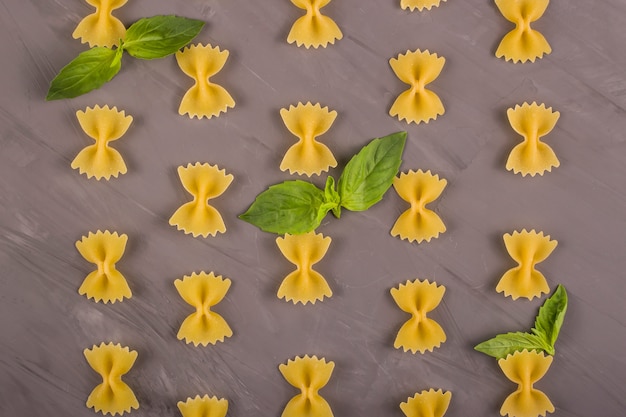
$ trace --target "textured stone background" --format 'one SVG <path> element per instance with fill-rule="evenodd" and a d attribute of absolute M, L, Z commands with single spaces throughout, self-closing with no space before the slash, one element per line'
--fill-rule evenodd
<path fill-rule="evenodd" d="M 115 14 L 127 25 L 143 16 L 174 13 L 208 22 L 198 39 L 230 50 L 226 68 L 213 79 L 232 93 L 238 105 L 217 119 L 197 121 L 176 114 L 180 98 L 191 84 L 172 57 L 147 63 L 125 57 L 121 73 L 103 89 L 75 99 L 47 103 L 43 100 L 52 76 L 86 47 L 70 37 L 75 25 L 93 9 L 80 0 L 0 0 L 0 133 L 0 414 L 4 416 L 93 416 L 84 401 L 99 379 L 84 360 L 81 350 L 104 341 L 117 341 L 140 352 L 138 360 L 126 379 L 141 403 L 133 416 L 177 416 L 176 402 L 197 394 L 219 395 L 230 400 L 229 416 L 277 416 L 296 391 L 283 380 L 276 366 L 299 354 L 318 354 L 336 362 L 335 373 L 323 392 L 337 416 L 402 416 L 397 405 L 415 392 L 432 387 L 453 391 L 448 417 L 498 415 L 500 404 L 516 387 L 504 377 L 493 359 L 471 350 L 473 345 L 500 332 L 529 329 L 542 300 L 514 301 L 494 292 L 498 277 L 513 264 L 501 242 L 504 233 L 523 228 L 541 229 L 559 241 L 558 247 L 540 267 L 552 285 L 565 284 L 571 300 L 552 368 L 538 385 L 553 400 L 557 416 L 621 417 L 626 414 L 626 330 L 625 285 L 626 195 L 626 53 L 626 1 L 553 1 L 536 27 L 548 38 L 554 53 L 533 64 L 513 65 L 492 56 L 500 38 L 511 28 L 490 0 L 451 0 L 428 12 L 404 12 L 397 1 L 335 0 L 323 10 L 343 29 L 344 39 L 326 49 L 306 50 L 285 43 L 291 23 L 302 13 L 288 1 L 202 0 L 172 1 L 132 0 Z M 237 219 L 261 190 L 290 176 L 277 168 L 284 153 L 294 140 L 279 119 L 279 108 L 307 100 L 328 105 L 340 114 L 324 139 L 342 164 L 369 139 L 403 129 L 410 133 L 402 169 L 430 169 L 450 181 L 442 197 L 433 206 L 449 228 L 440 238 L 417 246 L 388 235 L 404 204 L 393 191 L 371 211 L 327 218 L 318 230 L 334 239 L 328 254 L 316 268 L 327 277 L 335 296 L 319 304 L 296 307 L 274 297 L 280 281 L 292 268 L 277 249 L 273 237 Z M 230 189 L 214 203 L 223 215 L 229 231 L 215 238 L 195 239 L 168 225 L 168 218 L 188 197 L 177 177 L 176 166 L 197 161 L 218 164 L 236 177 Z M 114 144 L 127 162 L 129 173 L 109 182 L 90 180 L 70 168 L 70 161 L 89 141 L 78 125 L 74 112 L 96 104 L 116 105 L 136 118 L 125 137 Z M 447 59 L 443 73 L 432 86 L 446 105 L 446 114 L 428 125 L 406 125 L 386 115 L 396 95 L 405 88 L 389 68 L 388 58 L 419 48 L 433 50 Z M 175 339 L 179 325 L 191 311 L 178 295 L 172 281 L 200 269 L 232 278 L 231 291 L 216 309 L 232 326 L 235 336 L 215 346 L 196 348 Z M 506 108 L 535 99 L 561 111 L 561 118 L 548 139 L 562 165 L 543 177 L 523 178 L 503 169 L 508 152 L 520 138 L 507 126 Z M 420 277 L 446 285 L 444 301 L 431 315 L 445 328 L 449 340 L 432 353 L 414 355 L 393 349 L 394 334 L 408 316 L 397 309 L 388 291 L 399 283 Z M 74 249 L 75 240 L 96 229 L 114 230 L 130 236 L 126 254 L 118 266 L 130 283 L 134 298 L 114 305 L 97 304 L 77 294 L 77 288 L 92 267 Z"/>

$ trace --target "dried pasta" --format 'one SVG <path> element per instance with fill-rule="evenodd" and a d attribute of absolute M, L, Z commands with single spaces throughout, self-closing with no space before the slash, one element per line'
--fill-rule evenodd
<path fill-rule="evenodd" d="M 109 146 L 109 142 L 119 139 L 126 133 L 133 120 L 132 116 L 126 115 L 124 111 L 118 111 L 116 107 L 110 108 L 106 104 L 103 108 L 97 105 L 93 108 L 88 108 L 84 111 L 77 111 L 76 116 L 83 131 L 90 137 L 95 140 L 95 144 L 85 147 L 74 159 L 71 164 L 72 169 L 78 169 L 80 174 L 86 174 L 88 178 L 94 177 L 98 180 L 104 178 L 108 181 L 111 176 L 117 178 L 119 174 L 125 174 L 128 170 L 120 153 Z"/>
<path fill-rule="evenodd" d="M 121 415 L 139 407 L 139 404 L 131 388 L 122 380 L 122 376 L 130 371 L 137 357 L 137 352 L 113 343 L 106 344 L 102 342 L 99 346 L 94 345 L 91 349 L 85 349 L 83 353 L 88 363 L 94 371 L 101 375 L 103 381 L 93 389 L 86 402 L 86 406 L 104 414 Z"/>
<path fill-rule="evenodd" d="M 182 280 L 178 279 L 174 282 L 176 289 L 185 302 L 196 308 L 196 312 L 191 314 L 184 320 L 177 335 L 179 341 L 184 339 L 187 344 L 192 343 L 196 346 L 200 345 L 214 344 L 218 341 L 223 342 L 226 337 L 230 337 L 233 333 L 230 327 L 223 317 L 210 309 L 220 302 L 225 296 L 231 284 L 230 279 L 215 276 L 213 272 L 207 273 L 201 272 L 197 274 L 193 272 L 191 276 L 185 276 Z"/>
<path fill-rule="evenodd" d="M 552 167 L 559 167 L 560 163 L 554 152 L 550 146 L 541 141 L 541 138 L 551 132 L 559 119 L 560 113 L 544 106 L 545 104 L 538 105 L 534 102 L 530 104 L 526 103 L 507 109 L 508 119 L 513 129 L 525 139 L 513 148 L 507 160 L 506 169 L 515 173 L 521 173 L 523 177 L 529 174 L 533 177 L 537 174 L 543 175 L 545 171 L 551 172 Z"/>
<path fill-rule="evenodd" d="M 313 104 L 309 102 L 305 104 L 299 103 L 295 108 L 292 104 L 288 109 L 284 108 L 279 111 L 285 125 L 289 131 L 299 139 L 297 143 L 291 146 L 286 153 L 279 168 L 283 171 L 289 170 L 290 173 L 304 174 L 310 177 L 312 174 L 318 175 L 337 165 L 337 161 L 328 147 L 317 141 L 316 137 L 320 136 L 327 132 L 333 123 L 337 115 L 337 111 L 329 111 L 328 107 L 321 107 L 320 103 Z"/>
<path fill-rule="evenodd" d="M 410 319 L 404 323 L 398 332 L 394 344 L 395 349 L 402 348 L 405 352 L 409 350 L 413 353 L 431 351 L 446 341 L 445 332 L 437 322 L 427 317 L 427 313 L 435 309 L 440 304 L 446 288 L 442 285 L 438 286 L 435 282 L 431 283 L 427 280 L 421 281 L 417 279 L 398 286 L 400 287 L 391 289 L 391 295 L 400 309 L 412 315 Z"/>
<path fill-rule="evenodd" d="M 498 360 L 498 364 L 507 378 L 513 382 L 519 384 L 517 390 L 506 398 L 500 410 L 501 416 L 518 417 L 530 417 L 545 416 L 547 412 L 554 412 L 555 408 L 545 393 L 533 387 L 534 383 L 538 382 L 547 372 L 552 362 L 552 356 L 545 356 L 543 352 L 523 350 L 510 354 L 505 358 Z"/>
<path fill-rule="evenodd" d="M 400 408 L 406 417 L 443 417 L 448 409 L 452 394 L 450 391 L 443 392 L 441 389 L 435 390 L 431 388 L 429 391 L 424 390 L 407 399 L 407 401 L 400 404 Z"/>
<path fill-rule="evenodd" d="M 186 402 L 179 401 L 177 404 L 179 410 L 183 417 L 225 417 L 228 410 L 228 401 L 224 398 L 219 399 L 215 396 L 211 397 L 205 394 L 202 398 L 198 395 L 194 398 L 188 398 Z"/>
<path fill-rule="evenodd" d="M 300 389 L 301 393 L 293 397 L 287 404 L 284 409 L 281 417 L 333 417 L 333 413 L 327 401 L 318 393 L 329 381 L 334 368 L 334 362 L 330 361 L 326 362 L 325 358 L 319 359 L 315 356 L 310 357 L 306 355 L 303 357 L 297 357 L 293 360 L 289 360 L 286 364 L 279 364 L 279 370 L 288 383 L 295 387 Z"/>
<path fill-rule="evenodd" d="M 420 170 L 401 173 L 399 177 L 394 178 L 393 186 L 400 197 L 412 206 L 400 215 L 396 221 L 391 231 L 391 236 L 398 236 L 411 242 L 416 241 L 420 243 L 425 240 L 429 242 L 432 238 L 436 238 L 442 233 L 446 231 L 445 225 L 439 216 L 433 211 L 427 208 L 426 205 L 436 200 L 442 193 L 448 182 L 444 179 L 440 179 L 438 175 L 432 175 L 430 171 L 424 172 Z"/>
<path fill-rule="evenodd" d="M 413 11 L 417 8 L 419 12 L 425 9 L 429 10 L 433 7 L 438 7 L 441 1 L 447 1 L 445 0 L 401 0 L 401 8 L 407 10 Z"/>
<path fill-rule="evenodd" d="M 332 291 L 324 277 L 311 267 L 318 262 L 325 256 L 331 242 L 331 238 L 318 234 L 313 231 L 306 234 L 298 235 L 291 235 L 287 234 L 283 237 L 277 237 L 276 242 L 280 250 L 287 260 L 296 265 L 297 269 L 289 274 L 282 282 L 277 293 L 278 298 L 304 304 L 310 303 L 314 304 L 318 300 L 322 301 L 324 297 L 332 297 Z"/>
<path fill-rule="evenodd" d="M 436 53 L 431 53 L 427 50 L 423 51 L 419 50 L 408 51 L 404 54 L 399 54 L 397 58 L 390 59 L 389 63 L 397 77 L 403 82 L 412 86 L 399 95 L 393 104 L 389 112 L 392 117 L 397 117 L 400 121 L 405 120 L 409 124 L 413 122 L 418 124 L 422 122 L 428 123 L 432 119 L 444 114 L 445 110 L 440 98 L 432 91 L 424 88 L 437 78 L 441 72 L 445 63 L 445 57 L 438 57 Z"/>
<path fill-rule="evenodd" d="M 535 265 L 545 260 L 552 252 L 556 247 L 558 243 L 556 240 L 551 240 L 549 235 L 544 236 L 543 232 L 537 233 L 534 229 L 529 232 L 524 229 L 521 232 L 515 231 L 511 234 L 505 234 L 503 237 L 506 248 L 511 257 L 518 263 L 518 266 L 510 269 L 501 278 L 496 287 L 497 292 L 503 292 L 505 296 L 510 296 L 515 300 L 521 297 L 532 299 L 550 291 L 547 281 L 543 274 L 539 271 L 535 269 Z"/>
<path fill-rule="evenodd" d="M 116 264 L 123 256 L 128 238 L 127 235 L 98 230 L 96 233 L 89 232 L 88 236 L 83 236 L 81 240 L 76 242 L 76 248 L 85 260 L 96 265 L 97 269 L 87 275 L 77 292 L 82 295 L 86 295 L 88 299 L 92 298 L 97 302 L 102 300 L 105 304 L 109 302 L 113 303 L 132 297 L 132 293 L 124 276 L 116 268 Z"/>
<path fill-rule="evenodd" d="M 226 89 L 219 85 L 208 81 L 223 68 L 229 55 L 229 51 L 208 45 L 196 44 L 191 45 L 176 53 L 176 59 L 181 70 L 195 81 L 193 86 L 183 96 L 179 109 L 179 115 L 188 114 L 190 118 L 198 117 L 199 120 L 204 117 L 211 118 L 235 106 L 235 102 Z"/>
<path fill-rule="evenodd" d="M 127 3 L 127 0 L 86 0 L 87 3 L 96 8 L 95 12 L 83 18 L 74 31 L 72 35 L 74 39 L 80 39 L 82 43 L 88 43 L 90 47 L 97 46 L 106 47 L 110 47 L 119 45 L 120 40 L 124 38 L 126 33 L 126 29 L 121 21 L 112 15 L 112 11 L 121 7 Z"/>
<path fill-rule="evenodd" d="M 219 212 L 212 206 L 208 204 L 208 200 L 213 199 L 224 193 L 234 179 L 233 175 L 225 173 L 224 169 L 220 170 L 217 165 L 201 164 L 199 162 L 194 165 L 189 164 L 185 167 L 179 165 L 178 173 L 184 188 L 193 196 L 193 200 L 184 204 L 176 210 L 169 220 L 169 224 L 195 237 L 200 235 L 205 237 L 209 235 L 214 236 L 218 233 L 224 233 L 226 229 L 224 222 Z"/>
<path fill-rule="evenodd" d="M 515 63 L 519 62 L 523 63 L 527 61 L 535 62 L 535 59 L 542 58 L 544 54 L 548 54 L 552 51 L 550 45 L 541 33 L 531 28 L 530 24 L 538 20 L 544 13 L 549 3 L 549 0 L 494 0 L 502 15 L 508 20 L 515 23 L 516 27 L 504 36 L 497 49 L 495 55 L 499 58 L 503 57 L 507 61 L 511 60 Z"/>
<path fill-rule="evenodd" d="M 336 23 L 330 17 L 321 14 L 320 9 L 328 4 L 332 0 L 290 0 L 298 8 L 306 10 L 306 14 L 295 21 L 288 35 L 287 42 L 291 44 L 295 42 L 298 47 L 303 46 L 308 49 L 309 47 L 317 48 L 321 46 L 325 48 L 329 43 L 334 44 L 336 40 L 341 40 L 343 35 Z"/>

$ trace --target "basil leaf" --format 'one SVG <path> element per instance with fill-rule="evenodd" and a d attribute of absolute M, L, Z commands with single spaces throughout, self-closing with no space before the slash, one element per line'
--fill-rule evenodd
<path fill-rule="evenodd" d="M 281 234 L 301 234 L 316 229 L 330 208 L 323 208 L 325 201 L 324 192 L 311 183 L 298 180 L 284 182 L 270 187 L 265 191 L 259 194 L 247 211 L 239 216 L 239 218 L 258 227 L 263 231 Z"/>
<path fill-rule="evenodd" d="M 544 351 L 545 349 L 544 343 L 540 337 L 534 334 L 520 332 L 501 334 L 491 339 L 481 343 L 474 347 L 475 350 L 484 353 L 497 359 L 505 358 L 509 354 L 526 349 L 529 351 L 533 350 Z"/>
<path fill-rule="evenodd" d="M 352 211 L 364 211 L 379 201 L 392 184 L 402 161 L 401 159 L 407 136 L 406 132 L 399 132 L 380 138 L 374 139 L 349 161 L 341 175 L 338 182 L 338 190 L 341 200 L 341 206 Z"/>
<path fill-rule="evenodd" d="M 559 284 L 553 294 L 547 299 L 539 310 L 534 326 L 531 330 L 534 334 L 543 339 L 551 348 L 550 354 L 554 354 L 554 346 L 559 334 L 567 309 L 568 297 L 564 286 Z"/>
<path fill-rule="evenodd" d="M 330 175 L 327 179 L 324 192 L 325 196 L 325 202 L 331 206 L 330 208 L 333 212 L 336 218 L 340 218 L 341 213 L 340 198 L 335 186 L 335 179 Z"/>
<path fill-rule="evenodd" d="M 205 23 L 203 21 L 185 18 L 172 15 L 166 16 L 156 16 L 140 19 L 129 27 L 126 33 L 126 37 L 123 44 L 124 49 L 133 57 L 143 59 L 150 59 L 161 58 L 174 53 L 186 45 L 199 34 Z"/>
<path fill-rule="evenodd" d="M 118 50 L 111 49 L 103 47 L 95 47 L 81 53 L 60 71 L 58 75 L 53 79 L 46 97 L 47 101 L 76 97 L 99 88 L 104 84 L 112 79 L 119 71 L 121 67 L 121 60 L 118 56 Z"/>

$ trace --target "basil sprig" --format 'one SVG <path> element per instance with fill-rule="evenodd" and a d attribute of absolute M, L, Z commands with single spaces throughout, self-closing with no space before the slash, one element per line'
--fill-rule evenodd
<path fill-rule="evenodd" d="M 258 196 L 248 210 L 238 217 L 268 232 L 282 234 L 301 234 L 316 229 L 330 210 L 339 219 L 342 207 L 351 211 L 363 211 L 380 201 L 391 185 L 399 169 L 406 140 L 407 132 L 398 132 L 372 141 L 358 152 L 347 164 L 339 179 L 337 187 L 333 176 L 328 176 L 324 191 L 309 182 L 297 180 L 284 182 L 270 187 Z"/>
<path fill-rule="evenodd" d="M 150 59 L 161 58 L 172 54 L 186 45 L 198 35 L 205 23 L 201 21 L 172 15 L 167 15 L 140 19 L 129 27 L 117 50 L 103 47 L 96 47 L 82 53 L 63 68 L 52 81 L 47 96 L 46 101 L 76 97 L 97 89 L 110 80 L 120 71 L 123 52 L 128 52 L 131 56 L 141 59 Z"/>
<path fill-rule="evenodd" d="M 551 297 L 548 298 L 540 309 L 535 321 L 534 326 L 529 333 L 520 332 L 501 334 L 491 339 L 477 345 L 474 349 L 481 352 L 499 359 L 503 358 L 517 351 L 521 351 L 525 349 L 529 351 L 543 351 L 550 355 L 555 355 L 555 344 L 562 326 L 567 309 L 568 298 L 565 287 L 559 284 Z"/>

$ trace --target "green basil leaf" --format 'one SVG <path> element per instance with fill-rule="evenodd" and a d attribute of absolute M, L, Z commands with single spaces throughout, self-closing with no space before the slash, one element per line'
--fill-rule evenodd
<path fill-rule="evenodd" d="M 245 213 L 241 214 L 239 218 L 258 227 L 263 231 L 281 234 L 302 234 L 316 229 L 330 208 L 326 208 L 322 216 L 323 206 L 325 202 L 325 196 L 323 191 L 310 183 L 298 180 L 293 180 L 274 185 L 258 195 L 254 202 Z"/>
<path fill-rule="evenodd" d="M 568 299 L 565 287 L 559 284 L 553 294 L 544 303 L 540 309 L 533 328 L 531 329 L 533 333 L 544 340 L 551 348 L 551 354 L 554 354 L 554 346 L 562 326 L 567 309 Z"/>
<path fill-rule="evenodd" d="M 330 175 L 327 179 L 324 192 L 325 196 L 325 201 L 329 206 L 336 218 L 340 218 L 341 213 L 340 198 L 335 186 L 335 179 Z"/>
<path fill-rule="evenodd" d="M 338 182 L 338 192 L 341 198 L 341 206 L 352 211 L 363 211 L 380 201 L 393 182 L 402 161 L 401 159 L 407 136 L 406 132 L 399 132 L 380 138 L 374 139 L 349 161 L 341 175 Z"/>
<path fill-rule="evenodd" d="M 481 343 L 474 347 L 475 350 L 484 353 L 497 359 L 505 358 L 508 355 L 517 351 L 521 351 L 525 349 L 529 351 L 534 350 L 541 351 L 545 351 L 545 347 L 541 338 L 534 334 L 520 332 L 501 334 L 491 339 Z"/>
<path fill-rule="evenodd" d="M 118 50 L 111 49 L 103 47 L 95 47 L 81 53 L 60 71 L 58 75 L 52 80 L 46 99 L 48 101 L 53 100 L 76 97 L 99 88 L 104 84 L 112 79 L 119 71 L 121 67 L 121 60 L 118 56 Z"/>
<path fill-rule="evenodd" d="M 140 19 L 129 27 L 126 33 L 126 37 L 123 44 L 124 49 L 133 57 L 143 59 L 150 59 L 161 58 L 174 53 L 186 45 L 197 36 L 205 24 L 203 21 L 185 18 L 172 15 L 166 16 L 156 16 Z"/>

